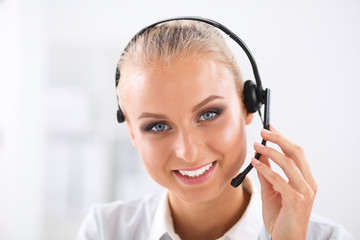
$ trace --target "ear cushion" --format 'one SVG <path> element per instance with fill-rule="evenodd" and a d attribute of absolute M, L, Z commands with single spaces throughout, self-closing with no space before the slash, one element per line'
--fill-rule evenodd
<path fill-rule="evenodd" d="M 117 112 L 117 120 L 120 124 L 121 123 L 125 121 L 125 117 L 121 109 L 120 108 L 119 104 L 118 107 L 119 108 Z M 118 84 L 120 79 L 120 72 L 118 66 L 116 69 L 115 87 L 117 87 Z"/>
<path fill-rule="evenodd" d="M 116 88 L 118 84 L 120 79 L 120 72 L 118 67 L 117 66 L 116 71 L 115 86 Z"/>
<path fill-rule="evenodd" d="M 119 110 L 117 112 L 117 120 L 120 124 L 121 123 L 125 121 L 125 117 L 121 109 L 119 107 Z"/>
<path fill-rule="evenodd" d="M 247 80 L 244 84 L 243 93 L 244 98 L 244 102 L 245 106 L 249 113 L 253 113 L 257 111 L 261 108 L 262 104 L 259 98 L 258 97 L 256 84 L 252 81 L 251 80 Z"/>

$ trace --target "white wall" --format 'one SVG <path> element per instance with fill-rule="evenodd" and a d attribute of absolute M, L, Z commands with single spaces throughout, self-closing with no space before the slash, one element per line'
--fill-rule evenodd
<path fill-rule="evenodd" d="M 146 174 L 136 152 L 129 143 L 126 126 L 116 124 L 115 114 L 116 106 L 114 79 L 116 61 L 127 42 L 141 28 L 157 20 L 169 17 L 188 15 L 204 16 L 219 21 L 234 31 L 247 43 L 256 58 L 264 86 L 272 89 L 271 120 L 286 136 L 304 147 L 319 186 L 319 191 L 314 207 L 315 212 L 342 224 L 358 239 L 360 234 L 356 219 L 360 212 L 357 205 L 360 200 L 360 192 L 356 177 L 360 163 L 357 151 L 360 116 L 359 100 L 356 93 L 360 87 L 358 72 L 360 61 L 360 3 L 354 0 L 306 1 L 176 1 L 90 1 L 78 0 L 49 1 L 1 0 L 0 5 L 0 211 L 0 239 L 73 239 L 81 220 L 91 204 L 139 196 L 146 192 L 160 189 Z M 248 129 L 249 153 L 254 140 L 259 140 L 260 123 L 258 119 Z M 245 78 L 252 78 L 246 59 L 240 59 Z M 241 50 L 233 48 L 241 58 Z"/>

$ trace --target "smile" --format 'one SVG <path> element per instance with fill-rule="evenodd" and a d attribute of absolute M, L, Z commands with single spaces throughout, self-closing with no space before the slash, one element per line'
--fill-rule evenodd
<path fill-rule="evenodd" d="M 190 178 L 198 177 L 202 175 L 210 169 L 213 164 L 212 162 L 196 170 L 191 171 L 179 170 L 178 170 L 183 176 L 192 177 Z"/>
<path fill-rule="evenodd" d="M 207 164 L 192 168 L 181 169 L 175 170 L 173 172 L 178 179 L 183 183 L 187 185 L 195 185 L 203 183 L 207 181 L 213 174 L 215 170 L 217 163 L 217 161 L 213 161 L 215 162 L 207 163 Z"/>

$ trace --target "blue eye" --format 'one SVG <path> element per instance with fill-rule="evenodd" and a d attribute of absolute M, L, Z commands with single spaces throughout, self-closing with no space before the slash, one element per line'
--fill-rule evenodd
<path fill-rule="evenodd" d="M 199 118 L 200 121 L 205 121 L 210 120 L 214 118 L 218 115 L 219 115 L 221 111 L 217 110 L 216 111 L 212 110 L 213 111 L 208 111 L 202 114 Z"/>
<path fill-rule="evenodd" d="M 152 131 L 157 132 L 161 132 L 169 129 L 169 126 L 167 124 L 163 123 L 157 123 L 153 125 L 152 125 L 150 129 Z"/>

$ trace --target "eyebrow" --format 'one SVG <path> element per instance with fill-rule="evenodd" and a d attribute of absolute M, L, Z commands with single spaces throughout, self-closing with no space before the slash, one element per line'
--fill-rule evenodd
<path fill-rule="evenodd" d="M 192 112 L 194 112 L 196 111 L 208 103 L 216 99 L 224 99 L 224 97 L 219 96 L 215 95 L 211 95 L 199 103 L 193 108 Z M 138 119 L 145 118 L 152 118 L 165 119 L 167 118 L 166 115 L 162 114 L 151 113 L 147 112 L 143 112 L 138 118 Z"/>
<path fill-rule="evenodd" d="M 166 117 L 165 115 L 161 114 L 157 114 L 153 113 L 143 112 L 138 118 L 138 119 L 145 118 L 152 118 L 165 119 Z"/>
<path fill-rule="evenodd" d="M 207 104 L 207 103 L 216 99 L 223 99 L 225 98 L 220 96 L 214 95 L 212 95 L 208 97 L 194 107 L 192 112 L 194 112 L 198 110 L 203 106 Z"/>

